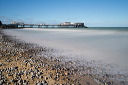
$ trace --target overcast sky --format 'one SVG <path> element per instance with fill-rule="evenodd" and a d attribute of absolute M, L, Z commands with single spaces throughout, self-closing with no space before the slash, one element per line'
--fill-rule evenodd
<path fill-rule="evenodd" d="M 65 22 L 84 22 L 87 26 L 94 27 L 104 27 L 102 26 L 109 27 L 113 26 L 118 27 L 128 27 L 128 0 L 0 0 L 0 20 L 4 23 L 10 23 L 13 21 L 18 21 L 28 23 L 52 23 L 50 24 Z"/>

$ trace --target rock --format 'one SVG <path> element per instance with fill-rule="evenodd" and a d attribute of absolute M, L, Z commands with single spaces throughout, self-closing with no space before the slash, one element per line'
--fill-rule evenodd
<path fill-rule="evenodd" d="M 40 83 L 35 84 L 38 85 L 43 85 L 45 84 L 38 82 Z"/>
<path fill-rule="evenodd" d="M 85 83 L 88 85 L 90 85 L 90 82 Z"/>
<path fill-rule="evenodd" d="M 46 80 L 42 81 L 43 84 L 48 82 L 44 81 Z"/>
<path fill-rule="evenodd" d="M 0 84 L 2 85 L 4 81 L 2 80 L 0 80 Z"/>
<path fill-rule="evenodd" d="M 12 79 L 13 84 L 14 83 L 18 82 L 18 80 L 14 79 Z"/>
<path fill-rule="evenodd" d="M 3 66 L 3 63 L 0 63 L 0 66 Z"/>

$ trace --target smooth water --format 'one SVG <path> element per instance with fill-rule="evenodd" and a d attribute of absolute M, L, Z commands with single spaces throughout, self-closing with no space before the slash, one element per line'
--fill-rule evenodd
<path fill-rule="evenodd" d="M 115 28 L 117 27 L 112 28 L 108 27 L 110 28 L 104 27 L 106 28 L 101 28 L 96 27 L 98 28 L 89 28 L 85 29 L 81 28 L 82 29 L 66 28 L 31 28 L 19 29 L 15 29 L 5 30 L 6 33 L 10 35 L 18 36 L 21 39 L 25 40 L 29 42 L 33 42 L 37 44 L 52 48 L 56 49 L 61 51 L 61 53 L 56 53 L 56 55 L 64 55 L 73 59 L 83 60 L 92 60 L 101 61 L 105 63 L 111 64 L 118 65 L 121 67 L 126 68 L 128 67 L 128 29 L 127 27 L 121 28 L 122 27 Z"/>

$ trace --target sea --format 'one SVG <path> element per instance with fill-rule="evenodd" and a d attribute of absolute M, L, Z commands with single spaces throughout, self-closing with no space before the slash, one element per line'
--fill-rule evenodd
<path fill-rule="evenodd" d="M 34 28 L 14 29 L 7 29 L 3 30 L 6 34 L 10 35 L 15 36 L 19 39 L 23 41 L 29 42 L 37 44 L 41 46 L 44 46 L 51 49 L 56 50 L 51 54 L 55 57 L 63 56 L 63 60 L 66 61 L 79 61 L 80 65 L 87 65 L 87 62 L 91 62 L 89 65 L 93 67 L 95 67 L 99 68 L 99 66 L 102 66 L 103 69 L 106 69 L 106 72 L 115 74 L 120 73 L 124 74 L 128 74 L 128 27 L 90 27 L 86 28 Z M 109 71 L 108 69 L 109 67 Z"/>

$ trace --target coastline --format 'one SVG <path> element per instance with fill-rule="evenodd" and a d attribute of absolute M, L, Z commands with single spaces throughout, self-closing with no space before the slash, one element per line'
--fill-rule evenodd
<path fill-rule="evenodd" d="M 80 69 L 76 67 L 75 68 L 72 66 L 75 66 L 70 64 L 73 62 L 67 62 L 63 63 L 57 59 L 51 57 L 49 58 L 41 56 L 37 56 L 39 55 L 43 52 L 49 51 L 44 47 L 40 47 L 36 45 L 29 43 L 19 41 L 11 36 L 10 36 L 3 34 L 0 30 L 0 39 L 1 37 L 0 46 L 1 46 L 0 53 L 1 51 L 0 64 L 1 76 L 5 77 L 3 78 L 5 79 L 1 79 L 2 83 L 7 84 L 7 83 L 12 85 L 18 83 L 30 85 L 36 85 L 44 83 L 49 85 L 53 85 L 57 84 L 62 85 L 60 84 L 69 85 L 105 85 L 103 84 L 112 85 L 119 85 L 108 78 L 106 76 L 108 76 L 106 73 L 106 75 L 104 78 L 102 77 L 98 79 L 97 79 L 95 75 L 86 73 L 84 75 L 80 75 Z M 92 69 L 90 68 L 85 68 L 89 70 L 88 71 Z"/>

